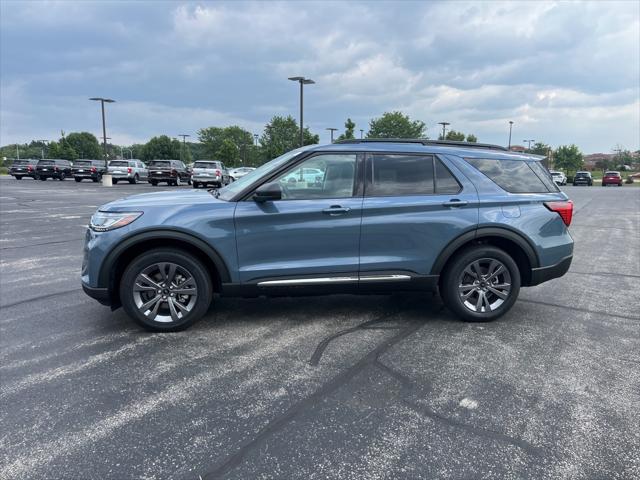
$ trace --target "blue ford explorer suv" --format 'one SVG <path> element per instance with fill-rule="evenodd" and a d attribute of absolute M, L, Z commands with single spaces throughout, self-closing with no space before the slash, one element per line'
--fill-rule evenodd
<path fill-rule="evenodd" d="M 216 294 L 224 296 L 297 295 L 340 293 L 388 292 L 398 290 L 439 291 L 447 307 L 465 321 L 488 321 L 503 315 L 515 304 L 521 286 L 532 286 L 566 274 L 572 259 L 573 241 L 568 231 L 574 205 L 558 188 L 538 156 L 515 154 L 499 146 L 423 140 L 385 140 L 351 140 L 324 146 L 311 146 L 288 152 L 222 189 L 162 192 L 137 195 L 106 204 L 93 215 L 86 237 L 82 282 L 86 294 L 113 308 L 122 306 L 131 317 L 145 327 L 160 331 L 174 331 L 186 328 L 205 314 Z M 300 173 L 309 169 L 318 172 L 311 180 Z"/>

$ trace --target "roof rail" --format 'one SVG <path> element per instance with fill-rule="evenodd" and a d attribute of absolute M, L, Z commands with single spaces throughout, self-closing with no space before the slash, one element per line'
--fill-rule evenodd
<path fill-rule="evenodd" d="M 390 138 L 370 138 L 366 139 L 346 139 L 337 141 L 334 143 L 343 144 L 366 143 L 416 143 L 424 145 L 445 146 L 453 146 L 469 148 L 490 149 L 508 151 L 506 147 L 490 144 L 467 142 L 462 141 L 444 140 L 414 139 Z"/>

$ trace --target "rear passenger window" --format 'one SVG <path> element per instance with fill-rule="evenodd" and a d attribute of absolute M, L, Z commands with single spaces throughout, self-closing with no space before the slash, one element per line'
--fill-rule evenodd
<path fill-rule="evenodd" d="M 435 158 L 436 178 L 436 194 L 455 194 L 461 191 L 461 186 L 455 178 L 439 159 Z"/>
<path fill-rule="evenodd" d="M 466 161 L 475 167 L 503 189 L 511 193 L 546 193 L 550 191 L 543 180 L 535 173 L 525 160 L 501 160 L 485 159 L 467 158 Z"/>
<path fill-rule="evenodd" d="M 528 164 L 543 182 L 549 191 L 555 192 L 560 190 L 553 179 L 550 173 L 547 169 L 541 162 L 537 161 L 533 161 Z"/>
<path fill-rule="evenodd" d="M 433 157 L 428 155 L 372 154 L 369 164 L 367 196 L 425 195 L 434 193 Z"/>

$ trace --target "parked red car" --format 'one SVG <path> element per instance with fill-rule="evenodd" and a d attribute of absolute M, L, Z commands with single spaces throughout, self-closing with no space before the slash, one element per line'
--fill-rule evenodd
<path fill-rule="evenodd" d="M 602 182 L 602 186 L 613 185 L 622 186 L 623 182 L 620 172 L 616 171 L 607 171 L 603 177 Z"/>

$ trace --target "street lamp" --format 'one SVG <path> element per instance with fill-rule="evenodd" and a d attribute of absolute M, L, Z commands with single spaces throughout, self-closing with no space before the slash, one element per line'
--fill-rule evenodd
<path fill-rule="evenodd" d="M 509 121 L 509 133 L 508 150 L 512 149 L 511 148 L 511 143 L 512 131 L 512 127 L 514 122 L 513 121 Z"/>
<path fill-rule="evenodd" d="M 361 136 L 360 139 L 363 139 L 363 134 L 364 130 L 362 129 L 360 129 Z"/>
<path fill-rule="evenodd" d="M 93 97 L 88 100 L 95 101 L 100 101 L 101 103 L 102 118 L 103 134 L 103 146 L 104 154 L 105 170 L 107 167 L 107 140 L 106 131 L 105 112 L 104 103 L 114 103 L 116 100 L 106 98 L 98 97 Z"/>
<path fill-rule="evenodd" d="M 528 151 L 531 149 L 531 142 L 532 142 L 536 141 L 533 139 L 529 139 L 531 140 L 523 140 L 523 142 L 527 142 L 528 144 L 527 152 Z"/>
<path fill-rule="evenodd" d="M 259 135 L 257 134 L 253 134 L 255 145 L 256 146 L 258 145 L 258 141 Z"/>
<path fill-rule="evenodd" d="M 37 140 L 43 144 L 43 146 L 41 148 L 41 158 L 44 159 L 44 144 L 45 146 L 48 141 L 47 139 L 39 139 L 41 140 Z"/>
<path fill-rule="evenodd" d="M 330 131 L 331 135 L 331 143 L 334 143 L 334 131 L 336 131 L 339 129 L 335 128 L 326 128 L 326 130 Z"/>
<path fill-rule="evenodd" d="M 445 140 L 446 125 L 447 126 L 451 124 L 448 122 L 438 122 L 438 124 L 442 125 L 442 140 Z"/>
<path fill-rule="evenodd" d="M 183 156 L 186 151 L 186 138 L 191 136 L 188 134 L 180 134 L 177 136 L 182 137 L 183 141 L 183 148 L 181 154 L 181 161 L 185 162 L 184 161 Z"/>
<path fill-rule="evenodd" d="M 292 81 L 297 81 L 300 85 L 300 146 L 302 147 L 304 145 L 303 128 L 304 130 L 303 123 L 303 88 L 305 84 L 315 84 L 315 81 L 306 78 L 301 76 L 295 77 L 289 77 L 288 79 Z"/>

